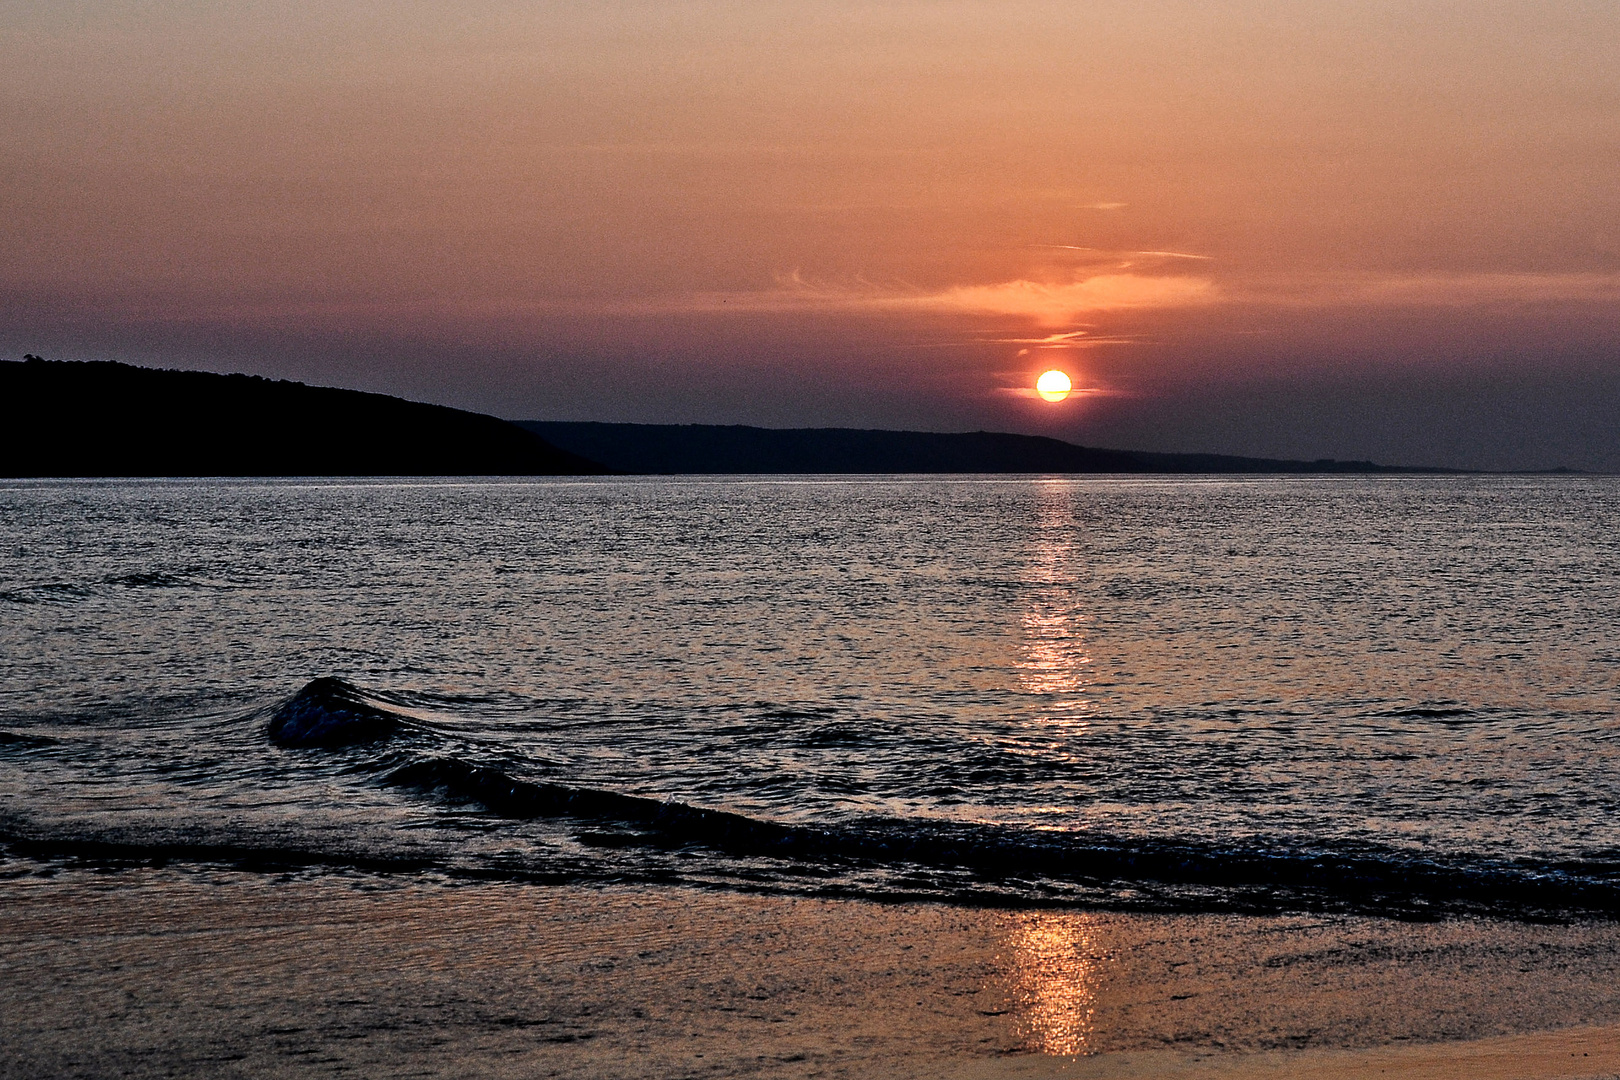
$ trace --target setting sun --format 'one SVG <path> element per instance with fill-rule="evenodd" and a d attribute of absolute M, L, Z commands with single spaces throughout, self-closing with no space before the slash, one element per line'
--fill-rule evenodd
<path fill-rule="evenodd" d="M 1067 398 L 1072 390 L 1072 384 L 1068 375 L 1058 370 L 1048 370 L 1040 375 L 1036 383 L 1036 390 L 1043 399 L 1049 402 L 1058 402 Z"/>

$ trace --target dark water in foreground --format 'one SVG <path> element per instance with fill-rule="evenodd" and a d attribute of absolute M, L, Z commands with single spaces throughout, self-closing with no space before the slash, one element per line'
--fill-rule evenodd
<path fill-rule="evenodd" d="M 0 486 L 0 846 L 12 871 L 50 861 L 191 861 L 319 875 L 361 869 L 429 877 L 565 881 L 675 881 L 784 892 L 1182 910 L 1349 910 L 1419 917 L 1472 912 L 1519 918 L 1620 916 L 1620 480 L 1579 478 L 737 479 L 468 482 L 11 482 Z M 267 735 L 273 714 L 321 675 L 354 687 L 309 708 L 385 713 L 379 738 L 340 746 L 277 746 Z"/>

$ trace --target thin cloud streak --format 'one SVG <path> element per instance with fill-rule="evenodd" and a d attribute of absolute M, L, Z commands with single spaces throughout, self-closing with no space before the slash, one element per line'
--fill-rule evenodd
<path fill-rule="evenodd" d="M 131 324 L 178 322 L 273 327 L 316 323 L 336 326 L 522 324 L 549 317 L 638 318 L 678 315 L 772 315 L 933 316 L 1024 321 L 1032 333 L 1002 332 L 992 337 L 952 338 L 950 344 L 1004 344 L 1046 349 L 1083 348 L 1140 341 L 1140 336 L 1097 332 L 1099 316 L 1229 307 L 1285 311 L 1370 309 L 1499 308 L 1521 305 L 1620 306 L 1620 273 L 1389 273 L 1357 272 L 1189 275 L 1110 268 L 1057 280 L 1014 279 L 926 290 L 904 282 L 875 282 L 858 278 L 844 284 L 814 282 L 796 271 L 779 277 L 773 289 L 641 296 L 575 296 L 571 297 L 372 295 L 313 297 L 306 292 L 261 291 L 258 295 L 196 294 L 182 297 L 162 288 L 80 297 L 0 290 L 7 306 L 81 317 L 91 307 L 102 317 Z"/>
<path fill-rule="evenodd" d="M 1287 310 L 1378 309 L 1394 311 L 1433 308 L 1497 308 L 1516 305 L 1602 305 L 1620 303 L 1620 273 L 1606 272 L 1440 272 L 1392 273 L 1346 271 L 1239 275 L 1223 281 L 1222 300 L 1226 304 Z"/>
<path fill-rule="evenodd" d="M 1037 337 L 1014 337 L 982 339 L 988 343 L 1007 344 L 1017 344 L 1040 347 L 1059 347 L 1076 346 L 1087 343 L 1079 340 L 1083 338 L 1089 339 L 1089 331 L 1084 328 Z"/>
<path fill-rule="evenodd" d="M 1285 308 L 1414 307 L 1494 305 L 1518 303 L 1620 303 L 1620 273 L 1306 273 L 1286 276 L 1231 274 L 1216 277 L 1110 271 L 1058 281 L 1025 279 L 958 285 L 932 291 L 860 281 L 847 285 L 816 284 L 796 272 L 779 278 L 778 288 L 745 293 L 714 293 L 648 301 L 655 307 L 667 303 L 687 311 L 789 312 L 793 311 L 912 312 L 1026 318 L 1060 333 L 1030 338 L 1005 339 L 1007 344 L 1058 344 L 1057 337 L 1077 338 L 1084 333 L 1071 329 L 1091 313 L 1161 310 L 1228 305 L 1276 306 Z"/>
<path fill-rule="evenodd" d="M 1115 273 L 1098 274 L 1057 282 L 1020 279 L 982 284 L 960 285 L 934 291 L 879 286 L 861 281 L 848 286 L 817 285 L 795 273 L 780 279 L 778 289 L 744 294 L 712 294 L 691 298 L 689 310 L 755 312 L 823 311 L 916 313 L 1027 318 L 1045 327 L 1071 326 L 1089 313 L 1179 307 L 1211 303 L 1219 296 L 1215 283 L 1200 277 Z"/>
<path fill-rule="evenodd" d="M 1352 302 L 1401 305 L 1454 305 L 1563 302 L 1620 302 L 1620 273 L 1517 273 L 1475 274 L 1422 274 L 1377 276 L 1363 282 L 1352 293 Z"/>
<path fill-rule="evenodd" d="M 1040 250 L 1059 250 L 1091 253 L 1110 258 L 1116 258 L 1124 256 L 1139 257 L 1154 257 L 1206 261 L 1213 261 L 1213 256 L 1162 250 L 1131 250 L 1117 251 L 1081 245 L 1055 244 L 1035 245 Z"/>

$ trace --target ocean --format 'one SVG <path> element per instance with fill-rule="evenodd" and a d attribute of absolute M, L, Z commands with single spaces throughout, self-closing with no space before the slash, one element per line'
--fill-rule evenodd
<path fill-rule="evenodd" d="M 313 880 L 365 873 L 406 881 L 688 886 L 725 892 L 1081 911 L 1335 913 L 1422 921 L 1474 916 L 1530 923 L 1620 916 L 1620 479 L 1578 477 L 1344 477 L 806 477 L 381 480 L 5 481 L 0 492 L 0 873 L 34 874 L 53 867 L 200 866 Z"/>

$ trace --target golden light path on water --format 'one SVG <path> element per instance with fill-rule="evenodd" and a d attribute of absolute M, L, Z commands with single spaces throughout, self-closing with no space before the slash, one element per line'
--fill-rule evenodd
<path fill-rule="evenodd" d="M 1055 1056 L 1084 1056 L 1095 1052 L 1095 1024 L 1098 996 L 1108 957 L 1099 947 L 1094 919 L 1086 914 L 1035 912 L 1016 915 L 1008 937 L 1007 997 L 1018 1036 L 1028 1049 Z"/>
<path fill-rule="evenodd" d="M 1040 712 L 1042 724 L 1071 728 L 1089 712 L 1091 704 L 1087 696 L 1091 660 L 1082 623 L 1084 613 L 1075 611 L 1074 577 L 1082 568 L 1077 565 L 1072 541 L 1075 522 L 1071 485 L 1064 480 L 1041 481 L 1033 533 L 1026 603 L 1020 615 L 1022 635 L 1021 655 L 1016 668 L 1020 691 L 1048 698 Z"/>
<path fill-rule="evenodd" d="M 1062 479 L 1041 482 L 1031 536 L 1028 585 L 1020 618 L 1022 637 L 1017 676 L 1020 691 L 1045 698 L 1034 724 L 1046 731 L 1083 732 L 1092 703 L 1089 698 L 1091 658 L 1083 625 L 1085 612 L 1076 610 L 1075 578 L 1085 573 L 1074 544 L 1077 525 L 1072 485 Z M 1007 938 L 1007 998 L 1019 1037 L 1029 1049 L 1056 1056 L 1081 1056 L 1094 1052 L 1094 1019 L 1103 958 L 1096 946 L 1095 922 L 1086 915 L 1041 912 L 1016 915 Z"/>

